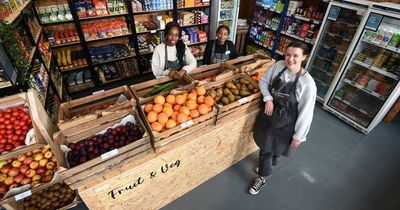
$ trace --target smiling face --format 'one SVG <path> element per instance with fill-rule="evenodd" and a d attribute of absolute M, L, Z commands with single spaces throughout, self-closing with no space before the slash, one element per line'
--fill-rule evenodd
<path fill-rule="evenodd" d="M 227 39 L 228 39 L 229 33 L 227 29 L 226 28 L 222 28 L 217 32 L 216 36 L 217 34 L 217 37 L 219 44 L 224 44 Z"/>
<path fill-rule="evenodd" d="M 167 45 L 170 46 L 175 46 L 178 41 L 180 37 L 179 36 L 179 29 L 176 27 L 172 27 L 167 34 Z"/>
<path fill-rule="evenodd" d="M 285 54 L 285 59 L 286 65 L 288 69 L 295 73 L 300 69 L 302 61 L 303 61 L 306 59 L 306 55 L 304 53 L 303 49 L 295 47 L 288 47 Z"/>

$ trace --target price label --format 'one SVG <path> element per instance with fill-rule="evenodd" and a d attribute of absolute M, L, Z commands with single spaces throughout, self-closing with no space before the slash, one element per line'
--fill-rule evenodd
<path fill-rule="evenodd" d="M 150 33 L 154 34 L 155 32 L 156 34 L 156 30 L 151 30 Z"/>
<path fill-rule="evenodd" d="M 15 200 L 18 201 L 23 199 L 32 195 L 32 194 L 31 190 L 28 190 L 28 191 L 21 193 L 15 196 Z"/>
<path fill-rule="evenodd" d="M 101 155 L 101 159 L 103 160 L 108 159 L 118 154 L 118 152 L 119 154 L 118 149 L 113 149 L 115 150 L 112 150 L 108 152 Z"/>
<path fill-rule="evenodd" d="M 191 120 L 189 121 L 188 121 L 184 123 L 181 124 L 181 128 L 185 128 L 190 126 L 193 125 L 193 121 Z"/>
<path fill-rule="evenodd" d="M 248 98 L 246 97 L 242 98 L 237 101 L 241 104 L 244 104 L 249 102 Z"/>

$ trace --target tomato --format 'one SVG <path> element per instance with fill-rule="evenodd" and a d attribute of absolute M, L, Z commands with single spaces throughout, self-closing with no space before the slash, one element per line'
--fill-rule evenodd
<path fill-rule="evenodd" d="M 11 134 L 7 134 L 6 137 L 7 141 L 9 141 L 13 139 L 14 134 L 10 133 Z"/>
<path fill-rule="evenodd" d="M 17 119 L 17 118 L 12 116 L 12 117 L 9 118 L 10 122 L 14 123 Z"/>
<path fill-rule="evenodd" d="M 13 132 L 13 130 L 7 130 L 6 128 L 6 134 L 12 134 Z"/>
<path fill-rule="evenodd" d="M 0 148 L 4 148 L 5 145 L 2 143 L 0 143 Z"/>
<path fill-rule="evenodd" d="M 0 129 L 0 135 L 2 135 L 6 134 L 6 130 L 4 129 Z"/>
<path fill-rule="evenodd" d="M 17 125 L 14 125 L 14 130 L 21 130 L 21 126 Z"/>
<path fill-rule="evenodd" d="M 13 111 L 11 115 L 14 117 L 19 117 L 20 113 L 19 115 L 19 111 L 14 111 L 14 113 Z"/>
<path fill-rule="evenodd" d="M 3 138 L 1 138 L 0 141 L 0 143 L 4 145 L 5 144 L 7 143 L 7 139 Z"/>
<path fill-rule="evenodd" d="M 6 125 L 4 124 L 0 124 L 0 129 L 5 129 Z"/>
<path fill-rule="evenodd" d="M 12 109 L 10 108 L 8 108 L 4 111 L 7 113 L 11 113 L 12 111 Z"/>
<path fill-rule="evenodd" d="M 10 120 L 5 120 L 4 123 L 5 124 L 7 125 L 10 124 Z"/>
<path fill-rule="evenodd" d="M 5 117 L 0 117 L 0 123 L 3 123 L 5 121 Z"/>
<path fill-rule="evenodd" d="M 11 114 L 9 113 L 7 113 L 3 116 L 7 119 L 9 119 L 11 116 Z"/>
<path fill-rule="evenodd" d="M 17 141 L 18 141 L 19 137 L 18 135 L 14 135 L 12 139 L 14 142 Z"/>
<path fill-rule="evenodd" d="M 26 121 L 30 120 L 30 118 L 29 114 L 25 114 L 24 116 L 23 114 L 22 120 Z"/>
<path fill-rule="evenodd" d="M 22 130 L 27 131 L 29 130 L 29 127 L 27 125 L 23 125 L 22 127 L 21 125 Z"/>
<path fill-rule="evenodd" d="M 9 151 L 13 149 L 14 148 L 11 144 L 7 144 L 5 147 L 5 151 Z"/>
<path fill-rule="evenodd" d="M 25 138 L 27 138 L 25 136 L 27 135 L 20 135 L 18 140 L 24 142 L 25 142 Z"/>
<path fill-rule="evenodd" d="M 6 129 L 11 130 L 13 129 L 13 125 L 9 124 L 7 126 L 6 124 Z"/>
<path fill-rule="evenodd" d="M 23 145 L 25 143 L 18 141 L 16 142 L 14 142 L 14 147 L 18 147 Z"/>
<path fill-rule="evenodd" d="M 22 130 L 22 136 L 24 136 L 25 137 L 28 132 L 27 130 Z"/>
<path fill-rule="evenodd" d="M 19 126 L 23 127 L 24 126 L 26 125 L 26 122 L 22 120 L 23 121 L 19 121 Z"/>
<path fill-rule="evenodd" d="M 21 135 L 22 134 L 22 130 L 18 129 L 17 131 L 17 129 L 13 132 L 17 135 Z"/>

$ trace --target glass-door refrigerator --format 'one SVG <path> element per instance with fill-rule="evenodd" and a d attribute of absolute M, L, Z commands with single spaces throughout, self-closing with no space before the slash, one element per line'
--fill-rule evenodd
<path fill-rule="evenodd" d="M 237 26 L 237 22 L 239 13 L 239 6 L 240 0 L 212 0 L 212 10 L 210 27 L 211 29 L 210 34 L 210 38 L 212 39 L 216 39 L 216 31 L 219 25 L 225 25 L 229 27 L 230 29 L 229 41 L 230 39 L 234 44 L 235 42 Z"/>
<path fill-rule="evenodd" d="M 372 130 L 382 120 L 399 96 L 400 92 L 400 85 L 399 81 L 400 77 L 400 4 L 374 4 L 366 13 L 366 17 L 360 25 L 361 31 L 355 38 L 355 47 L 348 52 L 349 58 L 340 73 L 340 76 L 336 77 L 334 83 L 328 91 L 327 99 L 324 104 L 324 108 L 361 131 L 366 134 Z"/>
<path fill-rule="evenodd" d="M 345 61 L 345 55 L 350 48 L 354 36 L 357 32 L 358 26 L 362 20 L 369 6 L 369 2 L 361 1 L 345 1 L 339 2 L 331 1 L 327 9 L 316 43 L 311 52 L 309 61 L 307 63 L 306 68 L 313 77 L 317 87 L 317 100 L 322 103 L 327 92 L 334 78 Z"/>

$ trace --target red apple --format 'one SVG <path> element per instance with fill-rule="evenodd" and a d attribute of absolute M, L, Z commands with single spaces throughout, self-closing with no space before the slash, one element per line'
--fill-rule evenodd
<path fill-rule="evenodd" d="M 12 183 L 9 187 L 10 190 L 14 188 L 18 188 L 19 186 L 19 184 L 14 182 L 15 183 Z"/>
<path fill-rule="evenodd" d="M 46 164 L 46 168 L 49 169 L 53 169 L 55 167 L 55 163 L 53 162 L 49 162 Z"/>
<path fill-rule="evenodd" d="M 31 169 L 35 169 L 39 166 L 39 162 L 35 160 L 34 161 L 29 164 L 31 165 L 29 165 Z"/>
<path fill-rule="evenodd" d="M 32 181 L 40 180 L 39 181 L 41 180 L 41 176 L 37 174 L 32 177 Z"/>
<path fill-rule="evenodd" d="M 34 159 L 34 160 L 38 161 L 42 159 L 43 159 L 43 153 L 35 153 L 33 157 Z"/>
<path fill-rule="evenodd" d="M 11 165 L 9 164 L 7 164 L 3 166 L 0 171 L 2 173 L 7 174 L 11 168 Z"/>
<path fill-rule="evenodd" d="M 0 182 L 4 182 L 4 181 L 7 177 L 7 175 L 2 173 L 0 175 Z"/>
<path fill-rule="evenodd" d="M 18 174 L 18 175 L 14 177 L 14 182 L 19 183 L 23 180 L 24 176 L 23 174 Z"/>
<path fill-rule="evenodd" d="M 25 154 L 21 154 L 19 155 L 18 155 L 17 159 L 22 162 L 27 158 L 27 155 Z"/>
<path fill-rule="evenodd" d="M 33 154 L 35 154 L 42 153 L 42 149 L 40 148 L 36 148 L 38 149 L 33 150 Z"/>
<path fill-rule="evenodd" d="M 36 173 L 37 172 L 33 169 L 29 169 L 26 173 L 25 175 L 30 178 L 34 176 Z"/>
<path fill-rule="evenodd" d="M 23 180 L 21 182 L 22 185 L 30 184 L 31 182 L 31 178 L 27 177 L 23 178 Z"/>
<path fill-rule="evenodd" d="M 15 168 L 19 168 L 22 164 L 22 162 L 18 160 L 14 160 L 12 163 L 12 166 Z"/>
<path fill-rule="evenodd" d="M 48 175 L 44 177 L 44 179 L 43 177 L 41 181 L 44 183 L 50 182 L 52 179 L 53 178 L 52 175 Z"/>
<path fill-rule="evenodd" d="M 8 186 L 2 183 L 0 183 L 0 195 L 2 195 L 8 192 Z"/>
<path fill-rule="evenodd" d="M 44 174 L 46 171 L 47 170 L 46 167 L 42 166 L 40 166 L 36 169 L 36 173 L 40 175 Z"/>
<path fill-rule="evenodd" d="M 48 159 L 50 159 L 53 155 L 54 154 L 50 151 L 46 151 L 48 152 L 44 153 L 44 157 Z"/>
<path fill-rule="evenodd" d="M 8 175 L 13 177 L 17 175 L 18 175 L 18 174 L 20 170 L 19 168 L 11 168 L 8 174 Z"/>
<path fill-rule="evenodd" d="M 12 185 L 10 184 L 14 183 L 14 178 L 12 177 L 7 177 L 4 182 L 6 185 Z"/>
<path fill-rule="evenodd" d="M 48 159 L 42 159 L 40 160 L 39 161 L 39 166 L 46 166 L 47 162 L 48 164 Z"/>
<path fill-rule="evenodd" d="M 33 158 L 31 157 L 27 157 L 23 162 L 24 165 L 29 165 L 33 160 Z"/>
<path fill-rule="evenodd" d="M 30 168 L 29 165 L 22 165 L 20 168 L 20 172 L 23 174 L 25 174 L 27 170 L 31 169 Z"/>

